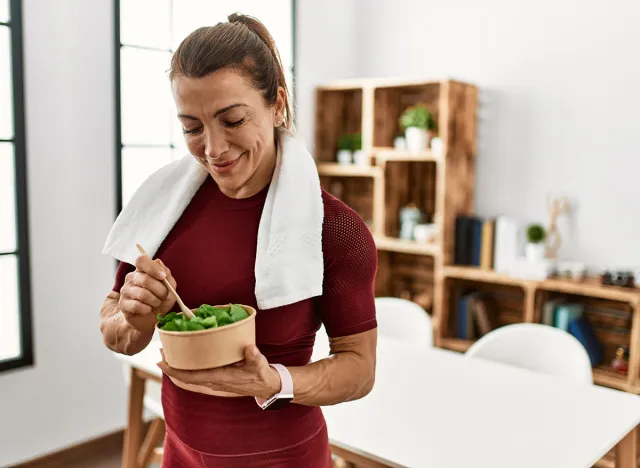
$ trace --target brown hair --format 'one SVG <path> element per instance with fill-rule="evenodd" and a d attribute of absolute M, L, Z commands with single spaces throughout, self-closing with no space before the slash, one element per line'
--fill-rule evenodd
<path fill-rule="evenodd" d="M 201 78 L 225 67 L 232 67 L 241 75 L 249 79 L 254 87 L 261 92 L 269 105 L 275 105 L 279 86 L 285 90 L 285 112 L 283 126 L 290 130 L 292 126 L 292 117 L 289 94 L 279 53 L 272 37 L 265 26 L 257 18 L 237 13 L 229 15 L 227 22 L 208 27 L 202 27 L 194 31 L 182 41 L 172 57 L 169 75 L 171 80 L 177 75 L 193 78 Z"/>

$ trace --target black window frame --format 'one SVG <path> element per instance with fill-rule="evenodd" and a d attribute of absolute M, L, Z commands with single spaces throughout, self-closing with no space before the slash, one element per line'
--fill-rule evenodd
<path fill-rule="evenodd" d="M 122 44 L 120 34 L 120 0 L 114 0 L 114 9 L 115 45 L 114 49 L 115 79 L 115 116 L 116 120 L 115 131 L 115 146 L 116 150 L 115 159 L 116 197 L 116 217 L 122 210 L 123 206 L 122 191 L 123 187 L 122 178 L 122 150 L 124 146 L 122 141 L 121 120 L 122 116 L 121 101 L 121 49 L 123 46 L 130 47 L 136 47 L 130 45 Z M 292 42 L 291 72 L 292 76 L 291 88 L 289 91 L 292 102 L 292 110 L 295 123 L 296 113 L 295 109 L 296 71 L 295 63 L 296 61 L 296 27 L 297 17 L 296 6 L 297 0 L 291 0 Z M 125 145 L 133 147 L 167 147 L 173 149 L 174 145 L 172 143 L 165 145 Z M 149 47 L 142 47 L 146 49 L 166 52 L 168 50 Z M 173 10 L 173 0 L 170 0 L 170 6 L 172 12 Z M 168 52 L 173 52 L 169 48 Z"/>
<path fill-rule="evenodd" d="M 16 250 L 12 252 L 2 252 L 0 255 L 17 255 L 18 264 L 19 312 L 21 354 L 17 358 L 0 360 L 0 373 L 10 370 L 33 366 L 34 360 L 31 300 L 28 217 L 27 206 L 26 147 L 24 93 L 23 32 L 21 0 L 9 0 L 10 18 L 7 23 L 0 22 L 1 26 L 10 28 L 14 130 L 14 137 L 10 139 L 0 139 L 0 141 L 14 144 L 17 238 Z"/>

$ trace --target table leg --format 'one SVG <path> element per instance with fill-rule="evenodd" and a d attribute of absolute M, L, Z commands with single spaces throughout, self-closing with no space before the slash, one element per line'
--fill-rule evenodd
<path fill-rule="evenodd" d="M 637 444 L 637 428 L 635 428 L 627 434 L 616 446 L 615 451 L 615 464 L 616 468 L 637 468 L 637 459 L 638 455 Z"/>
<path fill-rule="evenodd" d="M 141 444 L 143 424 L 142 418 L 143 414 L 143 403 L 145 388 L 145 379 L 138 374 L 135 368 L 131 368 L 131 372 L 129 393 L 127 425 L 125 429 L 123 449 L 123 457 L 122 468 L 137 468 L 137 458 L 139 449 Z"/>

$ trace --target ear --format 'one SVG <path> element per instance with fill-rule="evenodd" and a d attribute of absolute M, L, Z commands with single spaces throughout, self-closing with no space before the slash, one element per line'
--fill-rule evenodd
<path fill-rule="evenodd" d="M 285 111 L 286 93 L 283 87 L 278 87 L 278 90 L 276 100 L 274 107 L 274 126 L 279 127 L 284 121 L 285 115 Z"/>

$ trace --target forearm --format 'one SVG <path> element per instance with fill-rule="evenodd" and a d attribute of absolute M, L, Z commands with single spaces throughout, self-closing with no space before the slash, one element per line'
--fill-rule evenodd
<path fill-rule="evenodd" d="M 105 345 L 111 350 L 118 353 L 129 355 L 133 355 L 141 351 L 148 345 L 152 338 L 153 332 L 142 331 L 135 328 L 127 321 L 118 307 L 119 294 L 115 292 L 110 292 L 104 302 L 100 312 L 100 327 Z"/>
<path fill-rule="evenodd" d="M 372 339 L 365 340 L 366 350 L 353 350 L 350 341 L 360 338 L 352 337 L 340 338 L 331 344 L 331 356 L 305 366 L 289 368 L 294 384 L 294 403 L 311 406 L 326 406 L 359 399 L 367 395 L 373 387 L 375 379 L 375 334 Z"/>

